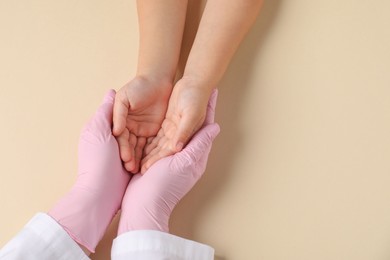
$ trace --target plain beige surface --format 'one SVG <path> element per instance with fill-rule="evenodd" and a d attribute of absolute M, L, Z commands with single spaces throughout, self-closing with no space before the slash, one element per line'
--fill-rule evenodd
<path fill-rule="evenodd" d="M 213 148 L 206 175 L 177 208 L 172 219 L 172 231 L 176 234 L 214 246 L 218 259 L 315 260 L 330 259 L 378 260 L 390 258 L 390 36 L 389 1 L 321 0 L 271 0 L 266 2 L 259 19 L 239 50 L 221 83 L 217 119 L 223 129 Z M 20 1 L 0 1 L 0 175 L 0 247 L 8 240 L 38 211 L 45 211 L 68 190 L 75 179 L 78 134 L 83 124 L 96 108 L 107 88 L 117 89 L 133 76 L 137 58 L 138 30 L 134 1 L 75 1 L 24 0 Z M 108 259 L 110 244 L 116 230 L 113 225 L 93 259 Z M 186 32 L 187 51 L 192 33 Z M 192 18 L 199 16 L 200 9 L 196 7 Z M 195 28 L 196 19 L 187 28 Z"/>

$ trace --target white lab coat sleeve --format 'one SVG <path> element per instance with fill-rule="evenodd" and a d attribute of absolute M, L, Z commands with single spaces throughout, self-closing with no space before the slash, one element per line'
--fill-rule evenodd
<path fill-rule="evenodd" d="M 132 259 L 143 260 L 210 260 L 214 259 L 214 249 L 210 246 L 162 232 L 150 230 L 140 230 L 136 231 L 130 231 L 119 236 L 113 241 L 113 245 L 111 255 L 112 260 L 128 260 Z"/>
<path fill-rule="evenodd" d="M 47 214 L 42 213 L 38 213 L 29 221 L 21 231 L 0 250 L 0 260 L 54 260 L 85 260 L 89 259 L 79 246 L 57 222 Z"/>

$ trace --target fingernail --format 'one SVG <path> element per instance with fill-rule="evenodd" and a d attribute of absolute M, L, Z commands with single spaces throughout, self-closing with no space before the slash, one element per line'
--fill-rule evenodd
<path fill-rule="evenodd" d="M 134 169 L 135 166 L 133 161 L 132 161 L 125 163 L 125 166 L 126 170 L 132 173 Z"/>
<path fill-rule="evenodd" d="M 116 124 L 113 123 L 112 130 L 113 135 L 116 135 L 117 133 L 117 129 Z"/>
<path fill-rule="evenodd" d="M 176 147 L 176 151 L 181 151 L 184 145 L 182 142 L 178 142 L 180 143 L 177 143 Z"/>

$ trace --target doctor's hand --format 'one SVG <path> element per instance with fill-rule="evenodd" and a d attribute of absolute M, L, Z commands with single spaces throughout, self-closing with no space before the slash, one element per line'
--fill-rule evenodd
<path fill-rule="evenodd" d="M 170 95 L 172 90 L 172 83 L 140 77 L 136 77 L 120 89 L 116 95 L 115 100 L 113 118 L 113 133 L 117 138 L 120 149 L 120 154 L 126 168 L 129 172 L 136 173 L 139 171 L 139 166 L 147 138 L 155 136 L 160 128 L 166 112 Z"/>
<path fill-rule="evenodd" d="M 216 89 L 210 99 L 207 111 L 207 116 L 202 128 L 197 132 L 185 148 L 180 152 L 160 160 L 153 164 L 145 174 L 138 174 L 133 177 L 128 186 L 122 202 L 122 210 L 118 233 L 119 235 L 128 231 L 137 230 L 157 230 L 165 232 L 170 231 L 168 226 L 171 213 L 176 205 L 191 189 L 200 178 L 205 170 L 209 153 L 211 149 L 212 143 L 219 132 L 219 127 L 214 121 L 214 117 L 217 94 Z"/>
<path fill-rule="evenodd" d="M 189 140 L 202 125 L 205 119 L 206 115 L 207 104 L 210 97 L 210 92 L 207 88 L 201 87 L 199 83 L 192 79 L 183 78 L 177 82 L 172 92 L 169 102 L 167 113 L 160 129 L 156 137 L 150 139 L 144 150 L 144 157 L 141 163 L 141 173 L 145 173 L 154 163 L 160 159 L 173 154 L 182 150 Z"/>
<path fill-rule="evenodd" d="M 111 131 L 113 107 L 115 95 L 115 90 L 110 90 L 106 95 L 102 104 L 98 109 L 96 113 L 84 127 L 80 136 L 78 150 L 78 176 L 76 181 L 71 190 L 47 213 L 52 217 L 68 232 L 75 241 L 87 248 L 90 252 L 94 252 L 95 247 L 102 237 L 105 231 L 112 219 L 120 208 L 121 202 L 131 176 L 127 172 L 123 167 L 119 155 L 119 150 L 117 142 Z"/>

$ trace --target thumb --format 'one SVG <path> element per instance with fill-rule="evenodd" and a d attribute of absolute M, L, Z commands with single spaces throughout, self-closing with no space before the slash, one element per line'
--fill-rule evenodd
<path fill-rule="evenodd" d="M 126 126 L 126 121 L 129 110 L 130 105 L 127 97 L 122 94 L 124 92 L 120 92 L 115 96 L 115 100 L 113 110 L 113 133 L 115 136 L 119 136 L 124 130 Z"/>
<path fill-rule="evenodd" d="M 82 132 L 82 136 L 86 136 L 87 133 L 91 133 L 95 136 L 107 136 L 111 135 L 111 127 L 113 110 L 113 106 L 115 95 L 115 91 L 111 88 L 106 94 L 104 98 L 102 103 L 94 115 L 85 126 Z"/>
<path fill-rule="evenodd" d="M 187 161 L 191 163 L 194 163 L 205 160 L 207 161 L 208 155 L 211 149 L 212 143 L 213 141 L 220 132 L 220 128 L 218 124 L 214 123 L 201 128 L 197 133 L 183 150 L 175 155 L 180 161 Z"/>
<path fill-rule="evenodd" d="M 197 113 L 189 112 L 191 113 L 185 113 L 180 120 L 174 140 L 173 151 L 178 152 L 182 150 L 184 146 L 190 139 L 197 130 L 201 123 L 197 123 L 200 121 Z"/>
<path fill-rule="evenodd" d="M 109 89 L 111 90 L 108 90 L 103 99 L 102 104 L 102 105 L 106 103 L 108 103 L 112 105 L 114 102 L 115 97 L 116 93 L 114 89 Z"/>
<path fill-rule="evenodd" d="M 100 121 L 106 125 L 105 128 L 111 128 L 112 117 L 113 113 L 113 107 L 115 96 L 115 90 L 111 89 L 105 94 L 105 95 L 101 104 L 96 113 L 94 117 L 94 120 Z"/>

